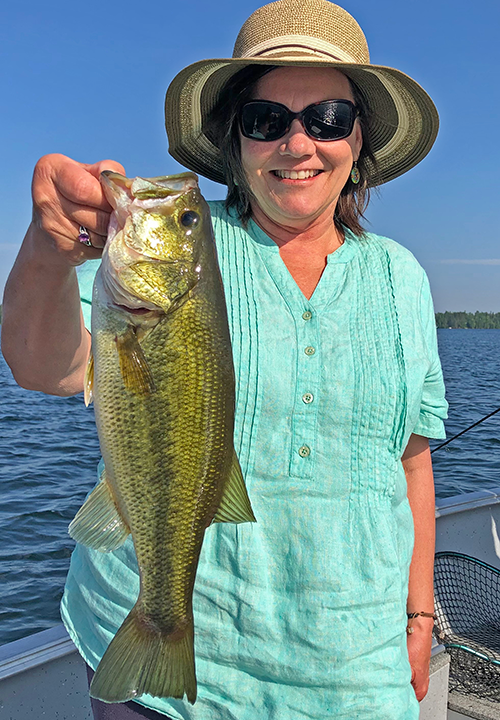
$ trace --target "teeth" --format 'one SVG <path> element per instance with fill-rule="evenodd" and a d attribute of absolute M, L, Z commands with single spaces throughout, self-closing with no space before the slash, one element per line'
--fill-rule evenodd
<path fill-rule="evenodd" d="M 274 173 L 279 177 L 286 179 L 306 179 L 318 175 L 320 171 L 318 170 L 300 170 L 302 171 L 275 170 Z"/>

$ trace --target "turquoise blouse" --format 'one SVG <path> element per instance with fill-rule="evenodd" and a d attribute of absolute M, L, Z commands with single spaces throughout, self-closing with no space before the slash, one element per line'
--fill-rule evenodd
<path fill-rule="evenodd" d="M 197 704 L 143 696 L 139 702 L 178 720 L 326 720 L 418 720 L 418 705 L 411 685 L 406 643 L 406 600 L 414 531 L 400 457 L 412 433 L 443 439 L 447 406 L 437 348 L 433 307 L 426 274 L 409 251 L 392 241 L 372 234 L 359 238 L 347 232 L 344 244 L 331 255 L 311 300 L 305 298 L 282 262 L 277 245 L 252 221 L 246 232 L 235 218 L 226 213 L 221 202 L 210 203 L 229 316 L 237 386 L 235 444 L 258 523 L 213 525 L 206 531 L 194 593 L 196 665 L 199 688 Z M 116 552 L 104 554 L 76 545 L 62 602 L 62 618 L 86 662 L 95 669 L 110 640 L 136 600 L 140 582 L 131 538 Z M 99 261 L 89 261 L 80 271 L 83 310 L 88 325 L 92 283 Z"/>

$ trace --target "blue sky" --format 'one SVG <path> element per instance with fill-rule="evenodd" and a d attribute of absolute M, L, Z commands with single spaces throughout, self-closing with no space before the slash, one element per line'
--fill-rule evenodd
<path fill-rule="evenodd" d="M 72 3 L 49 0 L 43 3 L 5 3 L 0 15 L 0 59 L 3 70 L 0 80 L 0 170 L 0 287 L 1 291 L 30 219 L 30 180 L 37 158 L 49 152 L 61 152 L 86 163 L 112 157 L 124 164 L 128 175 L 151 176 L 179 172 L 180 166 L 169 156 L 163 122 L 164 93 L 170 80 L 183 66 L 205 57 L 229 57 L 239 28 L 249 14 L 261 4 L 258 0 L 169 2 L 153 0 L 147 3 L 107 0 Z M 498 44 L 500 5 L 497 0 L 484 0 L 476 5 L 462 0 L 345 0 L 341 4 L 358 19 L 368 39 L 372 62 L 399 68 L 419 81 L 434 99 L 441 116 L 441 130 L 431 154 L 413 171 L 383 187 L 368 209 L 369 229 L 401 242 L 414 253 L 430 275 L 436 310 L 500 311 L 500 247 L 497 220 L 499 211 L 498 190 L 500 99 Z M 205 181 L 201 188 L 208 199 L 223 197 L 224 187 Z"/>

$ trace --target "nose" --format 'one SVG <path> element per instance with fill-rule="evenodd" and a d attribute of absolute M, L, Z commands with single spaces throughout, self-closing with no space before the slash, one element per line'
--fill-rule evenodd
<path fill-rule="evenodd" d="M 311 155 L 315 153 L 316 147 L 313 139 L 307 135 L 301 123 L 298 119 L 294 119 L 287 134 L 282 140 L 279 149 L 280 154 L 284 156 L 289 155 L 296 157 L 302 157 L 306 155 Z"/>

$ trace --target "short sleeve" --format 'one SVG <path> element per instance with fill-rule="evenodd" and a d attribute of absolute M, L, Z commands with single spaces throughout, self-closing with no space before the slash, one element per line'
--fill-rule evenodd
<path fill-rule="evenodd" d="M 79 285 L 82 308 L 82 312 L 86 328 L 90 331 L 91 325 L 91 313 L 92 295 L 94 279 L 101 262 L 100 258 L 95 260 L 89 260 L 77 268 L 77 276 Z"/>
<path fill-rule="evenodd" d="M 412 432 L 428 438 L 445 439 L 446 434 L 443 420 L 447 418 L 448 403 L 445 398 L 445 388 L 438 350 L 436 324 L 433 303 L 428 279 L 424 274 L 420 302 L 420 307 L 422 327 L 430 361 L 430 366 L 424 381 L 419 418 L 415 427 Z"/>

